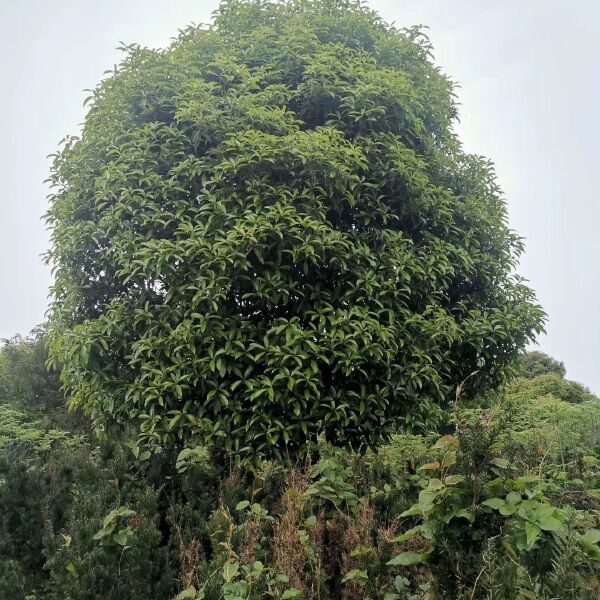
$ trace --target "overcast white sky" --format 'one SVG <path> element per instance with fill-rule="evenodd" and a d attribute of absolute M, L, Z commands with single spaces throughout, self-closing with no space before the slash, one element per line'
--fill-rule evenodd
<path fill-rule="evenodd" d="M 438 64 L 460 84 L 461 122 L 459 130 L 467 150 L 493 158 L 509 204 L 512 227 L 527 239 L 527 249 L 520 270 L 530 281 L 549 315 L 548 334 L 539 340 L 541 349 L 565 361 L 569 377 L 582 381 L 600 394 L 600 313 L 597 309 L 600 290 L 600 205 L 598 195 L 600 120 L 600 6 L 599 0 L 372 0 L 371 5 L 388 21 L 401 25 L 428 24 Z M 43 321 L 51 275 L 39 258 L 48 247 L 48 236 L 40 217 L 45 212 L 47 189 L 42 182 L 48 176 L 48 156 L 66 134 L 77 133 L 84 114 L 85 88 L 92 88 L 120 57 L 115 48 L 119 41 L 161 47 L 187 22 L 207 22 L 219 0 L 0 0 L 0 114 L 3 118 L 0 142 L 0 174 L 3 190 L 0 218 L 0 338 L 24 332 Z"/>

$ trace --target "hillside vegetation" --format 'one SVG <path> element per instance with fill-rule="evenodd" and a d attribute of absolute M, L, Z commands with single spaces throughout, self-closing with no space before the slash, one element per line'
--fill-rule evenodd
<path fill-rule="evenodd" d="M 57 600 L 168 600 L 188 598 L 223 600 L 274 598 L 336 599 L 533 598 L 593 599 L 600 595 L 600 403 L 586 388 L 564 378 L 564 371 L 548 369 L 530 379 L 517 378 L 499 392 L 484 399 L 485 408 L 471 408 L 460 401 L 443 415 L 442 433 L 395 434 L 389 443 L 361 455 L 337 449 L 323 441 L 313 455 L 300 461 L 263 461 L 249 469 L 224 460 L 207 447 L 190 445 L 152 454 L 138 449 L 134 435 L 96 437 L 84 416 L 64 412 L 55 377 L 45 374 L 43 336 L 7 341 L 0 354 L 0 598 Z M 537 357 L 533 352 L 522 359 L 522 374 Z"/>

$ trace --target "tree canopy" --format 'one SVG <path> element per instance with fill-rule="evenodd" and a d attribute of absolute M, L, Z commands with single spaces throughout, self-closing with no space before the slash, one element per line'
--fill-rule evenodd
<path fill-rule="evenodd" d="M 41 413 L 64 405 L 64 397 L 60 390 L 60 383 L 57 373 L 49 372 L 45 367 L 45 362 L 47 358 L 46 340 L 43 328 L 37 327 L 27 336 L 16 335 L 12 338 L 0 340 L 0 404 L 11 404 L 37 408 Z"/>
<path fill-rule="evenodd" d="M 242 454 L 294 452 L 321 434 L 336 445 L 374 445 L 400 423 L 424 423 L 430 407 L 450 401 L 457 385 L 469 378 L 462 393 L 471 396 L 500 384 L 522 348 L 542 329 L 543 315 L 531 291 L 514 272 L 523 243 L 508 226 L 506 207 L 490 161 L 464 152 L 452 128 L 458 115 L 453 83 L 432 64 L 430 43 L 419 29 L 397 30 L 358 2 L 341 0 L 231 1 L 223 3 L 210 26 L 188 26 L 165 51 L 127 45 L 123 62 L 93 91 L 81 137 L 69 137 L 55 158 L 51 181 L 56 187 L 48 214 L 53 244 L 48 257 L 56 272 L 50 330 L 53 360 L 63 365 L 63 378 L 75 402 L 100 422 L 137 422 L 147 442 L 164 443 L 174 436 L 198 435 Z"/>
<path fill-rule="evenodd" d="M 517 364 L 517 373 L 522 377 L 529 379 L 533 379 L 542 375 L 553 374 L 561 378 L 566 377 L 566 370 L 563 362 L 556 359 L 543 352 L 537 351 L 529 351 L 522 354 Z"/>

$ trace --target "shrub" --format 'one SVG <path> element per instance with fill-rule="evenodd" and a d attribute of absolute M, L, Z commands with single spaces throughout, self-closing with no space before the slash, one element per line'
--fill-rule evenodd
<path fill-rule="evenodd" d="M 0 597 L 11 597 L 20 600 L 44 587 L 48 575 L 43 568 L 45 562 L 43 536 L 46 527 L 62 527 L 65 506 L 68 502 L 72 475 L 71 462 L 67 458 L 81 442 L 81 438 L 66 431 L 45 429 L 39 421 L 34 421 L 25 414 L 8 406 L 0 406 Z"/>
<path fill-rule="evenodd" d="M 530 380 L 517 381 L 513 384 L 511 389 L 516 390 L 522 389 L 525 394 L 530 397 L 535 398 L 546 395 L 550 395 L 557 399 L 576 404 L 597 400 L 596 396 L 590 392 L 590 390 L 578 382 L 567 380 L 554 373 L 547 373 Z"/>
<path fill-rule="evenodd" d="M 132 485 L 122 481 L 110 480 L 97 471 L 93 479 L 78 481 L 72 490 L 73 496 L 66 514 L 63 528 L 46 539 L 47 565 L 50 575 L 47 591 L 49 599 L 61 600 L 68 597 L 74 600 L 128 600 L 147 597 L 159 600 L 169 600 L 172 596 L 175 580 L 168 561 L 168 549 L 164 543 L 160 527 L 160 514 L 157 509 L 157 491 L 139 481 Z M 111 534 L 103 534 L 115 524 Z M 114 463 L 108 463 L 107 467 L 114 467 Z M 119 475 L 113 471 L 112 476 Z"/>
<path fill-rule="evenodd" d="M 541 466 L 547 457 L 539 456 L 540 466 L 538 472 L 515 476 L 516 464 L 501 455 L 503 449 L 502 428 L 509 424 L 504 414 L 488 410 L 478 416 L 472 412 L 459 426 L 456 436 L 444 436 L 432 447 L 439 452 L 438 460 L 420 466 L 422 491 L 414 505 L 402 513 L 400 517 L 417 517 L 417 524 L 394 540 L 405 546 L 386 564 L 397 567 L 414 567 L 424 563 L 432 570 L 434 590 L 444 598 L 590 598 L 596 597 L 598 585 L 597 574 L 600 563 L 600 530 L 592 527 L 598 522 L 592 514 L 552 504 L 550 495 L 562 502 L 565 496 L 555 492 L 561 487 L 549 478 L 542 477 Z"/>

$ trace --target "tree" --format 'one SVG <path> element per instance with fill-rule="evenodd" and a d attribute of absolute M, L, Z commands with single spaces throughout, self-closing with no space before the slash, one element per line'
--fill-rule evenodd
<path fill-rule="evenodd" d="M 563 379 L 567 373 L 563 362 L 559 361 L 544 353 L 539 351 L 530 351 L 522 354 L 517 364 L 517 371 L 518 375 L 527 379 L 533 379 L 541 375 L 552 373 Z"/>
<path fill-rule="evenodd" d="M 123 62 L 93 91 L 81 138 L 69 137 L 54 161 L 51 182 L 56 187 L 48 214 L 53 244 L 48 259 L 56 271 L 51 321 L 53 361 L 64 365 L 63 378 L 75 402 L 101 421 L 138 423 L 147 442 L 166 443 L 169 438 L 197 435 L 241 454 L 294 452 L 321 434 L 335 444 L 374 445 L 400 424 L 420 422 L 428 408 L 452 400 L 455 387 L 469 377 L 462 392 L 468 397 L 500 384 L 519 351 L 542 329 L 543 315 L 531 290 L 513 272 L 523 245 L 508 227 L 506 208 L 490 161 L 464 153 L 452 129 L 457 115 L 453 83 L 432 64 L 430 43 L 419 29 L 397 30 L 359 3 L 347 0 L 231 1 L 222 4 L 211 27 L 187 27 L 164 52 L 127 45 Z"/>
<path fill-rule="evenodd" d="M 577 404 L 582 402 L 597 401 L 598 399 L 587 387 L 578 382 L 565 379 L 566 371 L 564 363 L 540 351 L 530 351 L 522 354 L 517 363 L 516 374 L 523 379 L 515 383 L 515 388 L 521 388 L 524 392 L 532 397 L 551 395 L 558 399 L 568 402 Z"/>
<path fill-rule="evenodd" d="M 18 335 L 12 338 L 0 340 L 0 404 L 12 404 L 22 408 L 47 412 L 64 405 L 64 397 L 60 390 L 60 383 L 57 374 L 48 371 L 45 365 L 47 357 L 45 332 L 42 327 L 38 327 L 25 337 Z"/>

